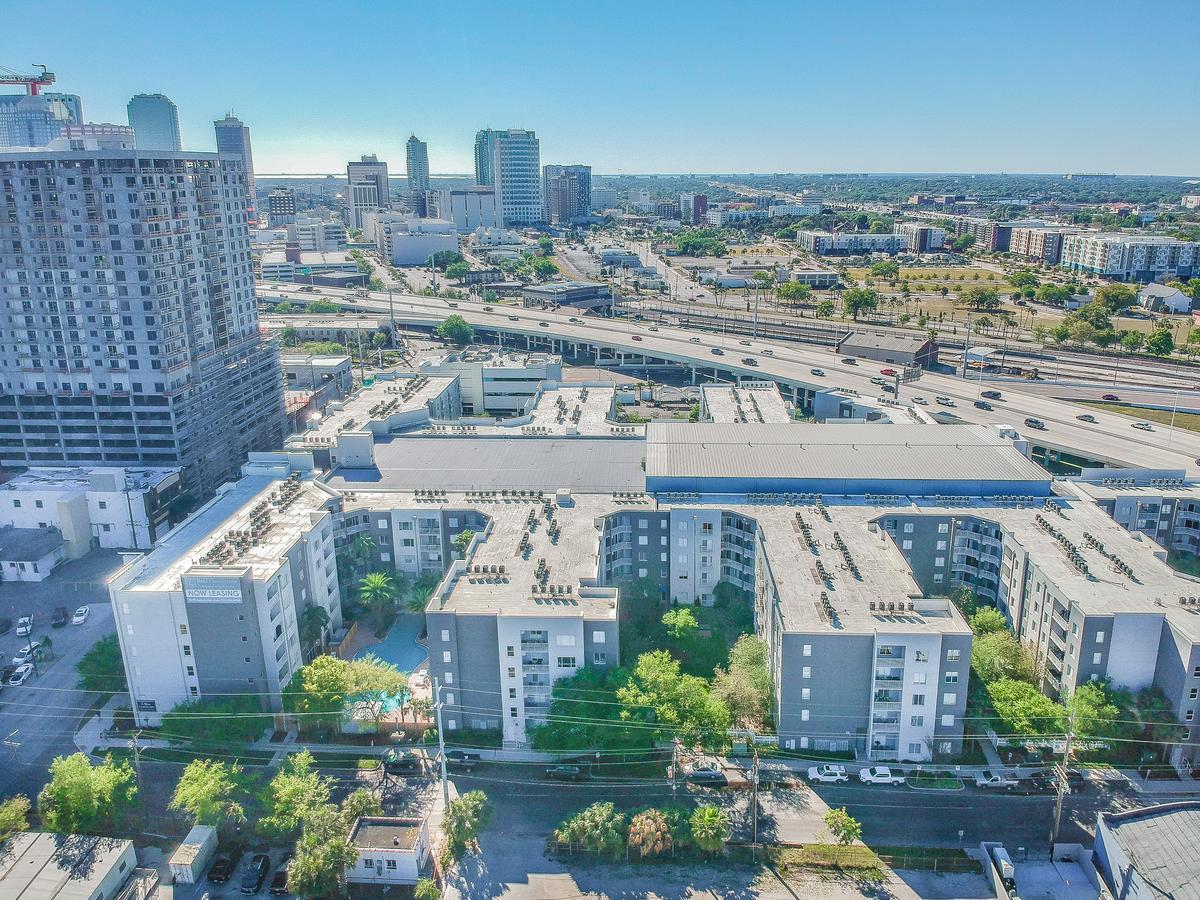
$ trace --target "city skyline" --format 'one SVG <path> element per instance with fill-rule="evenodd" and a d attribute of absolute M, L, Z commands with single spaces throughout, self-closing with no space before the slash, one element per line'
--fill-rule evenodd
<path fill-rule="evenodd" d="M 687 11 L 639 9 L 637 17 L 599 16 L 582 26 L 546 16 L 521 17 L 473 3 L 458 20 L 424 22 L 428 37 L 402 58 L 354 58 L 355 81 L 347 81 L 350 60 L 322 51 L 324 35 L 310 16 L 217 3 L 210 11 L 240 19 L 219 43 L 140 15 L 128 3 L 104 12 L 70 1 L 57 23 L 21 9 L 9 12 L 0 57 L 20 70 L 39 58 L 58 74 L 57 89 L 82 95 L 91 121 L 124 123 L 126 103 L 137 93 L 164 93 L 178 105 L 185 150 L 212 150 L 211 122 L 231 111 L 253 129 L 257 169 L 264 174 L 339 173 L 347 160 L 374 152 L 399 174 L 410 132 L 426 140 L 433 174 L 469 174 L 474 133 L 483 128 L 525 128 L 539 133 L 544 163 L 587 162 L 597 174 L 764 172 L 1098 172 L 1187 176 L 1200 126 L 1180 116 L 1181 86 L 1189 82 L 1186 36 L 1200 17 L 1194 6 L 1178 2 L 1160 6 L 1160 18 L 1177 24 L 1156 34 L 1153 72 L 1103 62 L 1094 48 L 1118 47 L 1130 38 L 1122 18 L 1076 2 L 1048 8 L 1020 2 L 1003 13 L 956 9 L 953 16 L 919 9 L 863 27 L 889 8 L 868 3 L 851 14 L 757 3 L 730 20 L 716 4 L 693 4 Z M 400 12 L 371 11 L 381 30 L 400 25 Z M 773 53 L 765 42 L 778 33 L 796 38 Z M 655 53 L 662 46 L 693 47 L 691 56 Z M 543 60 L 546 78 L 537 67 L 517 60 Z M 455 66 L 438 64 L 452 49 Z M 569 39 L 571 57 L 558 57 Z"/>

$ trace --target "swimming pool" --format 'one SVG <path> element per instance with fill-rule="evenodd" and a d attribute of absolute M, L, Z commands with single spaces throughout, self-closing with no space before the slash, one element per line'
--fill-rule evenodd
<path fill-rule="evenodd" d="M 412 672 L 427 656 L 427 650 L 416 642 L 423 625 L 422 617 L 408 613 L 400 613 L 384 638 L 380 643 L 364 648 L 354 655 L 357 659 L 367 655 L 374 655 L 386 662 L 391 663 L 404 672 Z"/>

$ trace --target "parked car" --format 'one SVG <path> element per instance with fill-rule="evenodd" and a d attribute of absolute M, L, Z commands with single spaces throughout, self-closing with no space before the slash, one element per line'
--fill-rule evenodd
<path fill-rule="evenodd" d="M 1075 417 L 1080 421 L 1087 423 L 1096 423 L 1097 421 L 1093 415 L 1089 414 L 1082 414 Z"/>
<path fill-rule="evenodd" d="M 977 408 L 989 411 L 993 410 L 994 408 L 992 404 L 984 400 L 976 400 L 973 405 Z"/>
<path fill-rule="evenodd" d="M 72 617 L 72 625 L 81 625 L 87 622 L 90 615 L 90 606 L 82 606 L 76 609 Z"/>
<path fill-rule="evenodd" d="M 752 366 L 757 366 L 758 364 L 757 360 L 752 357 L 745 357 L 741 360 L 745 365 Z"/>
<path fill-rule="evenodd" d="M 1035 772 L 1026 777 L 1020 778 L 1008 789 L 1009 793 L 1034 795 L 1039 794 L 1053 794 L 1057 792 L 1057 788 L 1052 779 L 1046 777 L 1044 773 Z"/>
<path fill-rule="evenodd" d="M 546 776 L 554 780 L 569 781 L 577 781 L 586 779 L 586 775 L 581 767 L 573 765 L 557 765 L 546 768 L 545 772 Z"/>
<path fill-rule="evenodd" d="M 1119 396 L 1115 394 L 1110 393 L 1102 394 L 1102 400 L 1107 401 L 1119 401 Z"/>
<path fill-rule="evenodd" d="M 1000 400 L 1002 396 L 1001 392 L 996 390 L 986 390 L 988 391 L 983 391 L 981 396 L 987 399 L 994 400 Z"/>
<path fill-rule="evenodd" d="M 416 754 L 409 751 L 393 749 L 383 756 L 383 766 L 385 773 L 396 775 L 418 775 L 423 774 L 422 759 Z"/>
<path fill-rule="evenodd" d="M 825 373 L 822 369 L 818 368 L 813 368 L 809 370 L 811 374 L 818 377 L 824 377 Z"/>
<path fill-rule="evenodd" d="M 16 632 L 17 636 L 27 636 L 31 634 L 33 622 L 33 614 L 19 617 L 17 621 Z"/>
<path fill-rule="evenodd" d="M 821 783 L 848 783 L 849 777 L 844 765 L 821 765 L 808 768 L 807 776 L 809 781 Z"/>
<path fill-rule="evenodd" d="M 262 886 L 270 866 L 269 855 L 261 853 L 254 855 L 244 870 L 240 886 L 241 894 L 257 894 Z"/>
<path fill-rule="evenodd" d="M 858 773 L 859 781 L 864 784 L 876 784 L 901 785 L 906 782 L 906 777 L 898 772 L 893 772 L 889 767 L 876 766 L 862 769 Z"/>
<path fill-rule="evenodd" d="M 1090 782 L 1080 769 L 1068 768 L 1063 770 L 1047 769 L 1032 773 L 1035 775 L 1050 782 L 1052 786 L 1056 785 L 1059 771 L 1061 771 L 1070 792 L 1077 793 L 1087 790 Z"/>
<path fill-rule="evenodd" d="M 456 749 L 447 751 L 446 756 L 447 765 L 452 768 L 468 772 L 481 762 L 481 758 L 480 754 Z"/>
<path fill-rule="evenodd" d="M 713 769 L 695 769 L 685 775 L 685 780 L 689 783 L 703 786 L 718 787 L 726 786 L 728 783 L 727 777 L 721 771 Z"/>
<path fill-rule="evenodd" d="M 68 623 L 70 618 L 70 614 L 65 606 L 58 606 L 52 615 L 51 624 L 52 628 L 58 628 L 65 627 Z"/>
<path fill-rule="evenodd" d="M 209 870 L 207 877 L 208 882 L 223 884 L 227 882 L 231 876 L 235 866 L 233 859 L 227 855 L 224 854 L 217 856 Z"/>
<path fill-rule="evenodd" d="M 33 641 L 24 646 L 19 649 L 12 659 L 12 665 L 21 666 L 30 662 L 39 655 L 41 644 L 37 641 Z"/>
<path fill-rule="evenodd" d="M 1041 420 L 1033 417 L 1029 417 L 1024 420 L 1025 426 L 1037 430 L 1045 430 L 1047 425 Z"/>
<path fill-rule="evenodd" d="M 269 895 L 283 895 L 288 893 L 287 886 L 287 881 L 293 855 L 292 851 L 288 851 L 282 857 L 269 884 L 268 891 Z"/>
<path fill-rule="evenodd" d="M 1011 774 L 998 770 L 985 770 L 975 773 L 974 782 L 977 787 L 993 789 L 1001 789 L 1006 790 L 1016 785 L 1017 779 Z"/>
<path fill-rule="evenodd" d="M 1154 429 L 1152 425 L 1149 422 L 1141 421 L 1131 424 L 1133 428 L 1144 431 L 1153 431 Z"/>
<path fill-rule="evenodd" d="M 34 667 L 31 663 L 26 663 L 16 667 L 5 682 L 7 685 L 18 686 L 24 683 L 33 671 Z"/>

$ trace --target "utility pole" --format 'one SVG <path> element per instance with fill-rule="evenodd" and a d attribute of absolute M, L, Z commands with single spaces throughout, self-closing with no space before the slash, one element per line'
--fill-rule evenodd
<path fill-rule="evenodd" d="M 140 766 L 140 747 L 138 742 L 140 738 L 141 730 L 139 729 L 133 733 L 130 739 L 129 744 L 133 757 L 135 769 L 139 786 L 142 784 L 142 772 Z"/>
<path fill-rule="evenodd" d="M 358 352 L 360 364 L 360 381 L 365 380 L 365 361 L 363 355 L 361 325 L 356 322 L 356 332 Z"/>
<path fill-rule="evenodd" d="M 394 298 L 392 289 L 389 285 L 388 291 L 389 313 L 391 328 L 391 337 L 393 350 L 396 348 L 396 323 L 394 309 Z"/>
<path fill-rule="evenodd" d="M 1053 846 L 1059 835 L 1064 795 L 1068 784 L 1066 771 L 1069 766 L 1072 752 L 1075 724 L 1075 714 L 1072 707 L 1068 715 L 1067 731 L 1065 739 L 1063 756 L 1057 782 L 1057 792 L 1053 830 L 1051 836 L 1051 860 L 1053 857 Z"/>
<path fill-rule="evenodd" d="M 671 770 L 671 779 L 672 799 L 675 800 L 677 795 L 677 787 L 679 756 L 679 749 L 680 741 L 677 737 L 673 742 Z"/>
<path fill-rule="evenodd" d="M 434 705 L 439 748 L 440 770 L 444 804 L 444 814 L 450 803 L 449 795 L 446 762 L 446 756 L 442 715 L 441 685 L 438 677 L 433 677 Z"/>
<path fill-rule="evenodd" d="M 752 861 L 757 862 L 758 809 L 759 765 L 759 755 L 756 742 L 754 748 L 754 759 L 751 776 L 753 790 L 752 803 Z"/>

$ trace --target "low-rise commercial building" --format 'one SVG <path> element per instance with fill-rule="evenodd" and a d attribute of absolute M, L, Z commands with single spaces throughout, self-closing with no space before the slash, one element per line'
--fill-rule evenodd
<path fill-rule="evenodd" d="M 1185 898 L 1195 893 L 1195 886 L 1200 876 L 1200 865 L 1194 851 L 1200 839 L 1200 801 L 1179 801 L 1119 812 L 1102 812 L 1098 813 L 1094 853 L 1096 865 L 1113 896 L 1125 900 L 1161 900 L 1165 898 Z"/>
<path fill-rule="evenodd" d="M 891 331 L 864 331 L 851 332 L 838 344 L 838 351 L 847 356 L 872 360 L 896 366 L 925 368 L 936 363 L 938 358 L 938 347 L 936 339 L 924 334 L 907 334 Z"/>
<path fill-rule="evenodd" d="M 415 885 L 424 874 L 429 858 L 429 840 L 426 822 L 422 819 L 379 816 L 359 818 L 351 828 L 349 840 L 359 856 L 355 862 L 346 868 L 345 880 L 351 884 L 388 885 Z"/>
<path fill-rule="evenodd" d="M 909 238 L 902 234 L 878 234 L 847 232 L 834 233 L 813 231 L 799 231 L 795 239 L 802 250 L 819 255 L 858 255 L 874 253 L 885 253 L 894 254 L 908 250 Z"/>
<path fill-rule="evenodd" d="M 453 221 L 458 233 L 469 234 L 480 228 L 496 228 L 499 224 L 495 191 L 492 187 L 475 186 L 459 189 L 429 191 L 427 204 L 429 215 L 439 219 Z"/>
<path fill-rule="evenodd" d="M 774 382 L 759 382 L 747 381 L 737 385 L 701 385 L 699 420 L 721 423 L 785 423 L 794 421 L 793 413 Z"/>
<path fill-rule="evenodd" d="M 768 216 L 772 218 L 781 217 L 803 217 L 817 215 L 821 213 L 823 206 L 819 200 L 810 202 L 773 204 L 768 207 Z"/>
<path fill-rule="evenodd" d="M 1140 289 L 1137 295 L 1138 302 L 1142 307 L 1155 312 L 1165 312 L 1173 314 L 1185 314 L 1191 311 L 1196 304 L 1194 300 L 1177 287 L 1152 283 Z"/>
<path fill-rule="evenodd" d="M 95 900 L 118 897 L 122 889 L 131 881 L 145 882 L 145 889 L 135 894 L 139 897 L 152 897 L 158 882 L 156 871 L 138 869 L 134 843 L 129 840 L 87 835 L 66 835 L 32 831 L 13 834 L 4 843 L 5 852 L 0 857 L 0 896 L 17 900 Z"/>
<path fill-rule="evenodd" d="M 1118 279 L 1144 282 L 1174 278 L 1187 279 L 1198 271 L 1200 243 L 1162 236 L 1082 232 L 1064 235 L 1063 241 L 1061 265 L 1069 270 Z"/>
<path fill-rule="evenodd" d="M 560 357 L 545 353 L 523 353 L 498 351 L 487 347 L 470 347 L 421 361 L 419 370 L 422 375 L 458 378 L 463 413 L 469 415 L 491 412 L 508 415 L 523 409 L 536 394 L 544 381 L 560 382 L 562 378 L 562 362 Z"/>
<path fill-rule="evenodd" d="M 768 218 L 768 210 L 749 206 L 726 206 L 722 204 L 708 206 L 706 216 L 708 226 L 721 227 L 742 220 Z"/>
<path fill-rule="evenodd" d="M 289 245 L 285 250 L 268 250 L 261 257 L 261 271 L 263 280 L 294 281 L 308 281 L 310 276 L 334 274 L 359 274 L 357 261 L 345 251 L 324 252 L 316 251 L 301 251 L 297 245 Z"/>
<path fill-rule="evenodd" d="M 299 218 L 287 226 L 287 242 L 296 244 L 301 251 L 334 252 L 346 250 L 348 238 L 345 224 L 341 222 L 330 222 Z"/>
<path fill-rule="evenodd" d="M 545 304 L 582 308 L 610 315 L 614 304 L 613 292 L 607 284 L 591 282 L 562 281 L 528 285 L 521 290 L 525 306 L 539 306 Z"/>

